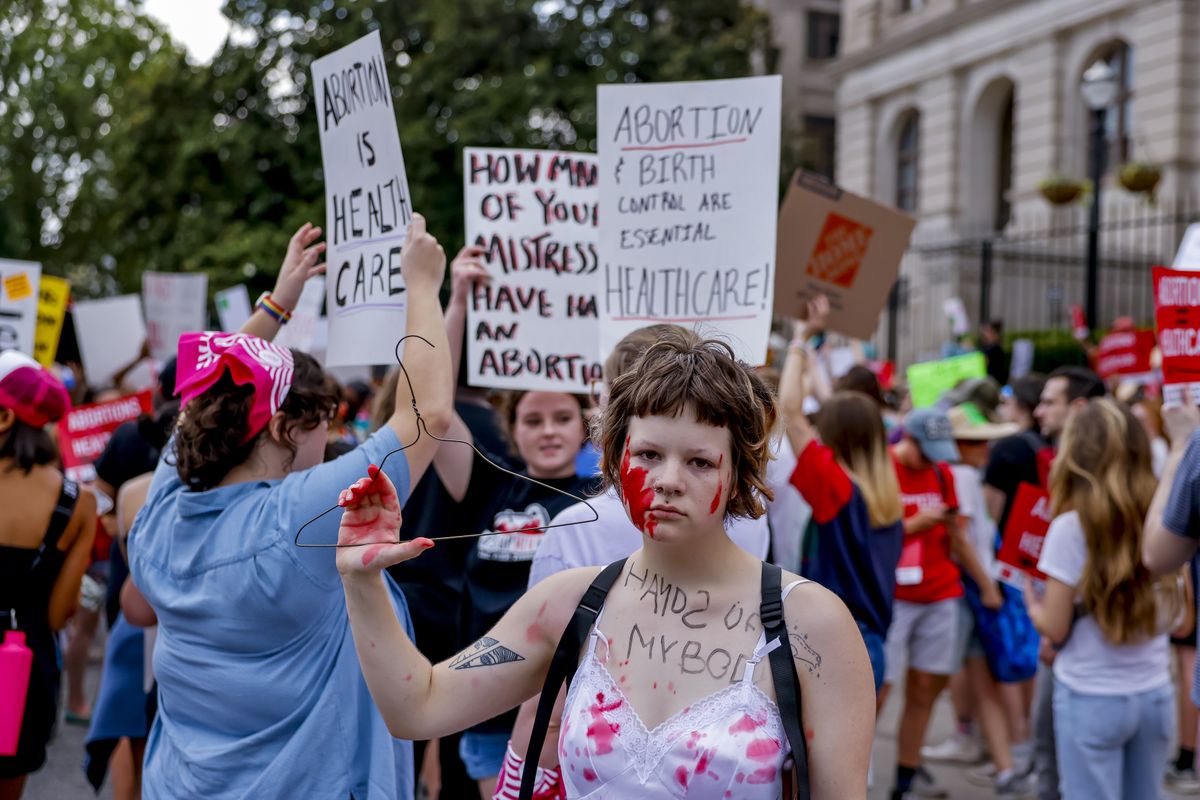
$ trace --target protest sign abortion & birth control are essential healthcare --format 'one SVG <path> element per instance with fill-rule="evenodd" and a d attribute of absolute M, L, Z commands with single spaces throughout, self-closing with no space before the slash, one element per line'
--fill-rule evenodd
<path fill-rule="evenodd" d="M 791 182 L 779 213 L 778 262 L 775 286 L 775 311 L 783 316 L 804 318 L 807 302 L 820 293 L 827 296 L 830 306 L 827 329 L 865 341 L 874 335 L 879 317 L 899 274 L 900 262 L 915 226 L 915 219 L 894 208 L 837 187 L 822 176 L 798 170 Z M 966 310 L 957 324 L 961 327 Z"/>
<path fill-rule="evenodd" d="M 1153 287 L 1156 311 L 1156 322 L 1163 380 L 1163 400 L 1168 403 L 1180 403 L 1184 392 L 1188 391 L 1194 403 L 1200 403 L 1200 272 L 1154 267 L 1153 272 Z"/>
<path fill-rule="evenodd" d="M 207 330 L 207 274 L 169 273 L 147 271 L 142 274 L 142 297 L 147 338 L 149 343 L 151 357 L 161 364 L 177 354 L 179 336 L 184 332 Z"/>
<path fill-rule="evenodd" d="M 314 103 L 319 130 L 326 195 L 327 312 L 329 320 L 328 367 L 394 362 L 394 347 L 405 330 L 406 289 L 401 270 L 401 251 L 412 212 L 409 190 L 380 36 L 378 29 L 312 64 Z"/>
<path fill-rule="evenodd" d="M 39 263 L 0 259 L 0 352 L 14 349 L 32 356 L 34 348 L 39 286 L 41 267 Z"/>
<path fill-rule="evenodd" d="M 466 350 L 468 381 L 473 386 L 541 391 L 586 392 L 601 376 L 597 295 L 599 286 L 597 157 L 592 154 L 504 148 L 464 148 L 465 242 L 484 248 L 482 259 L 492 280 L 476 285 L 468 304 Z"/>
<path fill-rule="evenodd" d="M 76 407 L 67 413 L 58 423 L 58 439 L 64 470 L 68 477 L 81 482 L 91 482 L 97 477 L 93 463 L 103 451 L 114 431 L 124 422 L 137 419 L 142 413 L 150 413 L 152 409 L 152 393 L 148 390 L 109 401 Z"/>
<path fill-rule="evenodd" d="M 727 341 L 739 357 L 756 366 L 765 362 L 773 302 L 780 135 L 781 77 L 762 77 L 694 82 L 602 85 L 597 88 L 597 131 L 600 196 L 600 349 L 603 357 L 629 332 L 654 323 L 676 323 Z"/>

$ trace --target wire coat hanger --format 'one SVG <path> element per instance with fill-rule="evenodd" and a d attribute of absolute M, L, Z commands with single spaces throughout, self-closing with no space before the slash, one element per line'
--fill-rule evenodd
<path fill-rule="evenodd" d="M 599 515 L 594 506 L 587 499 L 496 464 L 471 441 L 438 437 L 429 431 L 419 410 L 411 379 L 400 356 L 401 345 L 408 339 L 418 339 L 432 348 L 433 344 L 418 334 L 407 334 L 399 339 L 394 350 L 397 363 L 408 386 L 417 429 L 416 437 L 412 442 L 388 452 L 377 466 L 381 475 L 385 464 L 390 457 L 415 445 L 424 433 L 439 442 L 461 444 L 469 447 L 490 466 L 515 478 L 537 485 L 586 505 L 592 513 L 593 519 L 576 522 L 553 524 L 531 528 L 522 528 L 521 533 L 530 533 L 544 531 L 554 528 L 567 527 L 598 521 Z M 381 542 L 373 542 L 347 544 L 333 543 L 304 543 L 299 540 L 305 529 L 342 506 L 334 505 L 307 521 L 298 529 L 294 538 L 294 545 L 301 548 L 326 548 L 359 547 Z M 478 533 L 422 537 L 435 541 L 476 538 L 510 532 L 486 530 Z M 396 543 L 401 543 L 398 530 Z"/>

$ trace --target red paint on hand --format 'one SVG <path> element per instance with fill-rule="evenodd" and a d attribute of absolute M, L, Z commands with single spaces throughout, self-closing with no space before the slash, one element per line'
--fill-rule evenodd
<path fill-rule="evenodd" d="M 385 544 L 375 544 L 368 547 L 364 552 L 362 558 L 362 566 L 367 567 L 381 551 L 388 546 Z"/>
<path fill-rule="evenodd" d="M 654 501 L 654 490 L 646 485 L 648 475 L 644 467 L 630 467 L 629 439 L 627 436 L 626 447 L 620 471 L 621 481 L 621 491 L 629 512 L 631 521 L 639 530 L 643 531 L 653 538 L 657 520 L 648 510 Z"/>

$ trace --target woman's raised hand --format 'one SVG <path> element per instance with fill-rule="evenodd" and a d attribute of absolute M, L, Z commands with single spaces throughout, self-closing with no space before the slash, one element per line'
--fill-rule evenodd
<path fill-rule="evenodd" d="M 414 214 L 409 225 L 401 256 L 401 269 L 406 285 L 410 291 L 425 290 L 439 291 L 444 277 L 446 260 L 443 248 L 431 234 L 427 233 L 425 218 L 420 214 Z"/>
<path fill-rule="evenodd" d="M 307 279 L 325 272 L 325 262 L 317 263 L 319 257 L 325 251 L 326 245 L 322 242 L 314 244 L 322 233 L 322 229 L 306 222 L 296 232 L 291 239 L 274 288 L 272 292 L 272 299 L 288 311 L 295 309 Z"/>
<path fill-rule="evenodd" d="M 433 545 L 432 541 L 426 538 L 419 538 L 406 542 L 399 542 L 398 537 L 402 519 L 400 503 L 394 484 L 376 465 L 368 467 L 368 477 L 359 480 L 341 493 L 338 503 L 344 510 L 338 533 L 337 568 L 344 575 L 359 573 L 375 573 L 385 567 L 411 559 Z"/>

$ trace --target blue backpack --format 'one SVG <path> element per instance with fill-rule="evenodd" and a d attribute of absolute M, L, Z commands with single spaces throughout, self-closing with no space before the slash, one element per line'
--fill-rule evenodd
<path fill-rule="evenodd" d="M 1007 584 L 999 584 L 1005 600 L 999 609 L 989 609 L 983 605 L 977 584 L 965 573 L 962 578 L 966 598 L 974 617 L 976 628 L 990 671 L 997 681 L 1009 683 L 1023 681 L 1033 677 L 1037 671 L 1040 636 L 1034 627 L 1026 609 L 1022 593 Z"/>

